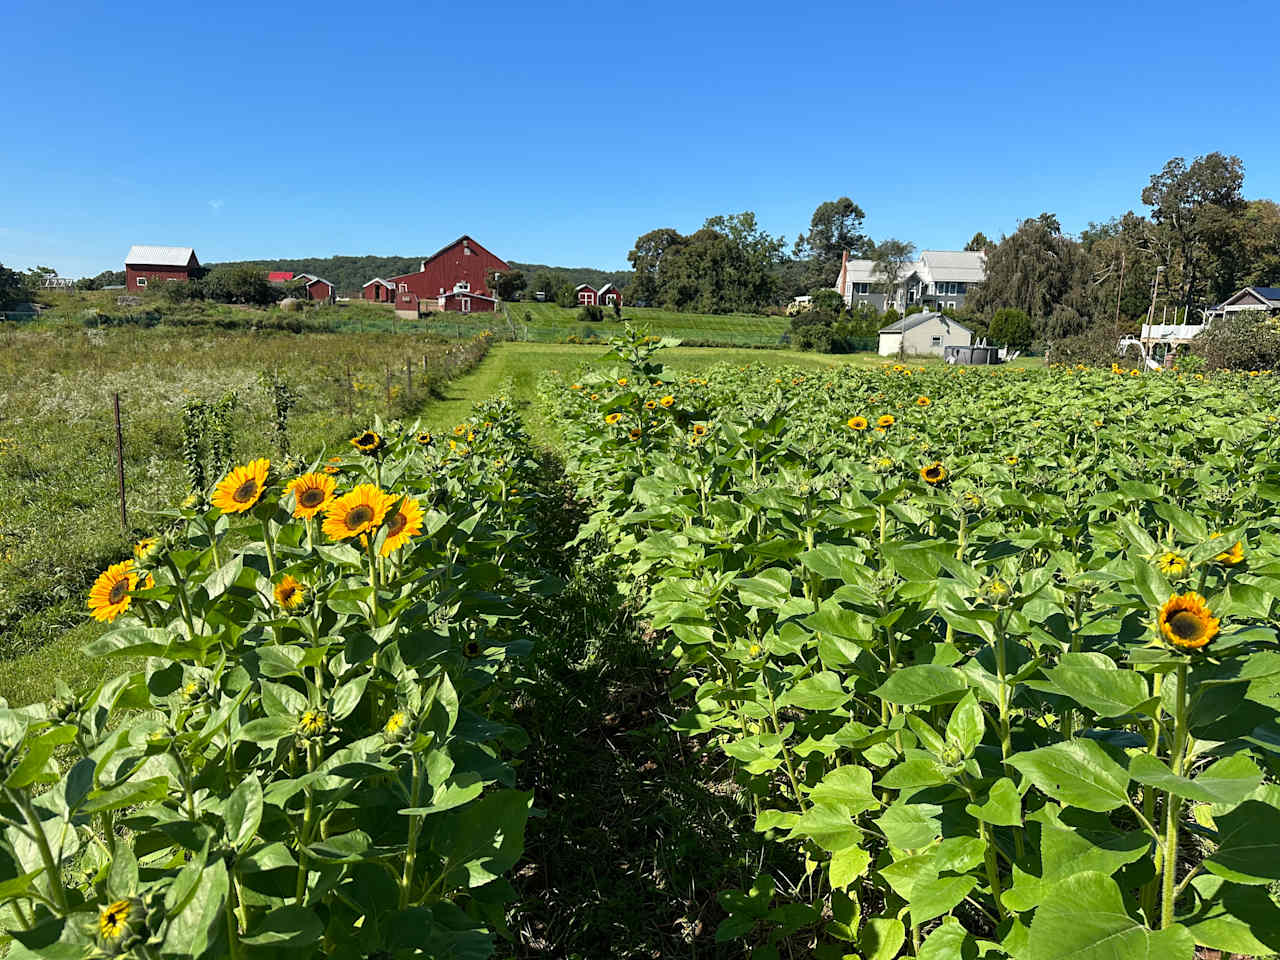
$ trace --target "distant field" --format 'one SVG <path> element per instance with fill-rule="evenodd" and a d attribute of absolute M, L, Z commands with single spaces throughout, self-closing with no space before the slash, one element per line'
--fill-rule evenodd
<path fill-rule="evenodd" d="M 578 320 L 578 311 L 547 303 L 515 302 L 504 304 L 504 310 L 497 314 L 433 314 L 420 321 L 397 320 L 389 308 L 353 302 L 324 313 L 341 330 L 365 330 L 422 329 L 451 338 L 463 338 L 491 329 L 501 337 L 545 343 L 567 342 L 571 336 L 584 341 L 595 339 L 606 340 L 624 326 L 612 319 L 612 310 L 606 310 L 607 321 L 587 324 Z M 657 335 L 677 337 L 689 343 L 733 347 L 784 347 L 783 335 L 790 324 L 787 317 L 740 314 L 719 315 L 684 313 L 654 308 L 623 307 L 623 318 Z"/>

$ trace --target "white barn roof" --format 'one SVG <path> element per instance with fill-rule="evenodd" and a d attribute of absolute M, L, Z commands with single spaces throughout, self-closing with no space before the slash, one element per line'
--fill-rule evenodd
<path fill-rule="evenodd" d="M 131 264 L 137 264 L 159 266 L 187 266 L 194 253 L 194 248 L 153 245 L 132 245 L 125 261 L 126 265 Z"/>

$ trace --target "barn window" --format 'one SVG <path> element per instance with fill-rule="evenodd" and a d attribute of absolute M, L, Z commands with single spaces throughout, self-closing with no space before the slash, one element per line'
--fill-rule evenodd
<path fill-rule="evenodd" d="M 399 289 L 401 293 L 407 292 L 407 284 L 403 282 L 399 284 Z"/>
<path fill-rule="evenodd" d="M 461 306 L 461 312 L 469 313 L 471 309 L 471 302 L 470 298 L 464 298 L 460 298 Z"/>
<path fill-rule="evenodd" d="M 147 278 L 143 276 L 139 276 L 137 279 L 137 287 L 143 287 L 147 286 Z"/>

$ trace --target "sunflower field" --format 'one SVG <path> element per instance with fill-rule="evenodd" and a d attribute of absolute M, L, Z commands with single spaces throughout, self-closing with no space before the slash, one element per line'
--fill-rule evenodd
<path fill-rule="evenodd" d="M 91 615 L 111 628 L 87 646 L 86 655 L 142 663 L 86 693 L 62 688 L 56 701 L 0 711 L 0 904 L 11 957 L 489 956 L 512 892 L 505 875 L 521 856 L 532 794 L 516 788 L 513 761 L 526 739 L 512 720 L 513 665 L 528 653 L 539 598 L 555 590 L 539 544 L 548 540 L 532 446 L 509 402 L 498 399 L 441 438 L 380 420 L 353 438 L 346 454 L 291 469 L 261 457 L 233 467 L 208 492 L 165 514 L 162 529 L 102 572 L 86 598 Z"/>
<path fill-rule="evenodd" d="M 594 511 L 578 539 L 599 543 L 620 588 L 636 599 L 673 665 L 672 692 L 683 708 L 674 728 L 730 762 L 759 837 L 790 855 L 791 870 L 764 870 L 747 889 L 723 891 L 717 939 L 752 957 L 1106 959 L 1195 957 L 1199 947 L 1258 957 L 1280 952 L 1280 911 L 1271 893 L 1280 879 L 1280 649 L 1276 634 L 1280 586 L 1280 461 L 1276 427 L 1280 384 L 1270 373 L 1156 374 L 1076 368 L 1024 371 L 895 365 L 824 372 L 718 365 L 697 377 L 665 371 L 658 339 L 632 336 L 614 341 L 612 368 L 544 379 L 540 394 L 563 426 L 567 471 Z"/>

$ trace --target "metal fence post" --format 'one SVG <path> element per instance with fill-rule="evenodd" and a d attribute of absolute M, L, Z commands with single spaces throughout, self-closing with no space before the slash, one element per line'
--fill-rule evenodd
<path fill-rule="evenodd" d="M 120 513 L 122 534 L 128 538 L 128 529 L 123 454 L 122 432 L 119 395 L 117 391 L 114 395 L 114 415 L 116 446 L 117 474 L 120 508 Z"/>

